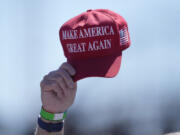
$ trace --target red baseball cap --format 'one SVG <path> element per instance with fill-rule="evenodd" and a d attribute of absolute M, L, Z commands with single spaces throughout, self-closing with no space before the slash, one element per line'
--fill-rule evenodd
<path fill-rule="evenodd" d="M 60 40 L 63 48 L 64 54 L 70 64 L 74 67 L 76 71 L 76 75 L 72 78 L 76 81 L 88 77 L 106 77 L 108 78 L 116 76 L 120 68 L 122 55 L 122 51 L 130 46 L 130 41 L 127 23 L 122 16 L 112 11 L 105 9 L 97 9 L 95 10 L 88 10 L 73 18 L 63 24 L 59 31 Z"/>

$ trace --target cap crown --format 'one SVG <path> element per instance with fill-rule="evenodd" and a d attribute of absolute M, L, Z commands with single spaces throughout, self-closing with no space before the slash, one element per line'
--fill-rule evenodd
<path fill-rule="evenodd" d="M 109 10 L 103 9 L 98 9 L 96 10 L 89 10 L 71 19 L 65 23 L 64 23 L 60 29 L 59 34 L 63 49 L 66 57 L 71 60 L 78 59 L 83 59 L 95 57 L 99 57 L 103 56 L 120 54 L 123 50 L 129 47 L 130 43 L 129 35 L 128 30 L 127 24 L 123 17 Z"/>

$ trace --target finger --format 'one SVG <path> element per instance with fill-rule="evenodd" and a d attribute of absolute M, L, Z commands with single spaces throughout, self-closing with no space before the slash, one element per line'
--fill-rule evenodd
<path fill-rule="evenodd" d="M 50 86 L 52 82 L 48 81 L 44 79 L 43 79 L 40 84 L 42 90 L 44 90 L 46 86 L 46 90 L 47 89 L 51 89 L 49 88 L 47 88 L 47 86 L 48 84 L 48 87 L 50 87 L 49 84 Z"/>
<path fill-rule="evenodd" d="M 77 89 L 77 83 L 75 83 L 75 87 L 73 88 L 69 88 L 67 91 L 68 94 L 67 95 L 71 97 L 74 95 L 76 95 Z"/>
<path fill-rule="evenodd" d="M 55 97 L 60 97 L 58 98 L 62 99 L 64 95 L 62 90 L 56 82 L 55 82 L 51 85 L 52 87 L 52 91 L 53 89 L 52 94 L 54 94 Z"/>
<path fill-rule="evenodd" d="M 54 84 L 56 84 L 55 81 L 49 80 L 44 80 L 42 83 L 42 88 L 41 86 L 42 90 L 46 91 L 50 91 L 56 89 L 58 87 Z"/>
<path fill-rule="evenodd" d="M 64 94 L 62 88 L 59 87 L 57 83 L 56 82 L 57 87 L 58 88 L 53 90 L 56 92 L 56 96 L 60 98 L 58 99 L 62 99 L 64 96 Z"/>
<path fill-rule="evenodd" d="M 68 88 L 74 88 L 75 87 L 75 83 L 73 81 L 71 77 L 65 70 L 62 69 L 58 72 L 57 73 L 62 76 Z"/>
<path fill-rule="evenodd" d="M 64 80 L 60 75 L 57 74 L 49 78 L 51 80 L 56 82 L 62 90 L 64 95 L 67 96 L 67 87 Z"/>
<path fill-rule="evenodd" d="M 43 88 L 45 84 L 45 81 L 47 77 L 47 75 L 45 75 L 40 83 L 40 87 Z"/>
<path fill-rule="evenodd" d="M 45 80 L 45 82 L 43 83 L 45 83 L 42 89 L 43 93 L 45 93 L 49 92 L 47 93 L 51 92 L 52 95 L 57 96 L 60 98 L 63 98 L 64 94 L 62 90 L 56 82 L 52 80 Z"/>
<path fill-rule="evenodd" d="M 59 68 L 62 69 L 63 69 L 67 72 L 72 76 L 75 75 L 76 72 L 75 69 L 72 67 L 73 66 L 68 63 L 63 63 L 61 67 Z"/>

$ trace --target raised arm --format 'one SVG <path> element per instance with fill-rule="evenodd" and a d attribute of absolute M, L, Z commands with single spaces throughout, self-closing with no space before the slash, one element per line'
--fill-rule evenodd
<path fill-rule="evenodd" d="M 173 133 L 165 134 L 166 135 L 180 135 L 180 132 L 175 132 L 177 133 Z"/>
<path fill-rule="evenodd" d="M 64 120 L 59 118 L 73 103 L 74 101 L 77 89 L 77 83 L 72 80 L 72 76 L 75 75 L 75 71 L 73 67 L 69 64 L 64 62 L 58 70 L 50 72 L 48 75 L 44 76 L 43 80 L 42 80 L 40 85 L 41 87 L 42 110 L 44 111 L 41 116 L 38 120 L 37 129 L 36 127 L 35 135 L 63 135 L 64 129 L 64 125 L 63 127 Z M 44 113 L 53 116 L 55 116 L 56 113 L 58 117 L 52 117 L 45 115 L 43 115 Z M 51 127 L 49 132 L 49 125 L 54 127 L 53 128 Z M 64 114 L 63 119 L 65 116 Z"/>

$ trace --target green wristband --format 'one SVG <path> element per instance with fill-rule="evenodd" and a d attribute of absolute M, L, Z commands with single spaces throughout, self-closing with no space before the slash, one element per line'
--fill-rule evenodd
<path fill-rule="evenodd" d="M 42 106 L 40 114 L 42 118 L 43 118 L 47 120 L 54 121 L 61 121 L 65 119 L 67 114 L 67 111 L 66 111 L 63 113 L 52 113 L 46 112 L 43 108 Z"/>

